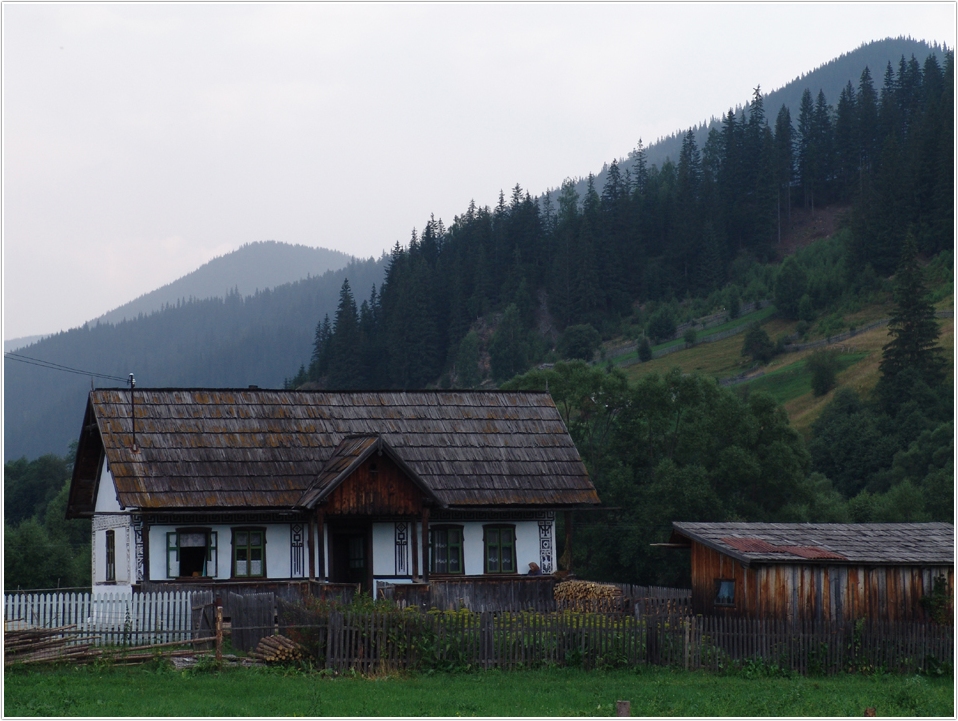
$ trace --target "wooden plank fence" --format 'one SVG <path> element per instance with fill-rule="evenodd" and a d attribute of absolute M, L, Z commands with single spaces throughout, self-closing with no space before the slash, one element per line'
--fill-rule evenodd
<path fill-rule="evenodd" d="M 55 628 L 67 626 L 76 627 L 73 631 L 78 637 L 93 637 L 95 645 L 139 645 L 187 640 L 193 637 L 191 594 L 186 592 L 165 593 L 112 593 L 92 595 L 88 593 L 13 593 L 4 595 L 4 614 L 5 630 L 20 630 L 32 628 Z"/>
<path fill-rule="evenodd" d="M 497 668 L 505 670 L 553 664 L 590 668 L 652 664 L 698 669 L 720 670 L 755 661 L 805 674 L 882 669 L 912 673 L 931 662 L 951 663 L 954 645 L 954 628 L 929 624 L 792 624 L 788 622 L 662 614 L 638 618 L 626 615 L 559 613 L 423 613 L 412 611 L 364 614 L 337 611 L 318 615 L 279 602 L 280 632 L 305 646 L 318 663 L 331 670 L 364 672 L 410 668 Z"/>

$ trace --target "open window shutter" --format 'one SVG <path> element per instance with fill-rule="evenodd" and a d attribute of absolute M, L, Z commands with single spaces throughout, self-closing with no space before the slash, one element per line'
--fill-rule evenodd
<path fill-rule="evenodd" d="M 166 534 L 167 540 L 167 578 L 175 578 L 179 576 L 179 562 L 178 551 L 177 532 L 169 532 Z"/>
<path fill-rule="evenodd" d="M 218 574 L 218 553 L 217 532 L 213 531 L 209 535 L 208 553 L 207 558 L 205 575 L 208 577 L 216 577 Z"/>

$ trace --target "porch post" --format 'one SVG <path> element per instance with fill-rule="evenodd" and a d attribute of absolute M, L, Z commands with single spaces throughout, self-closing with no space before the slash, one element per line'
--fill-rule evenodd
<path fill-rule="evenodd" d="M 150 524 L 144 515 L 141 530 L 141 539 L 143 546 L 143 575 L 142 582 L 150 582 L 150 542 L 149 538 Z"/>
<path fill-rule="evenodd" d="M 412 551 L 412 577 L 414 582 L 419 578 L 419 566 L 418 537 L 416 531 L 416 519 L 414 516 L 411 520 L 411 529 Z"/>
<path fill-rule="evenodd" d="M 565 511 L 565 544 L 564 555 L 566 555 L 568 559 L 568 566 L 567 570 L 571 576 L 573 569 L 572 538 L 572 511 Z"/>
<path fill-rule="evenodd" d="M 429 527 L 429 508 L 424 506 L 422 517 L 422 537 L 423 559 L 423 580 L 428 582 L 428 567 L 429 561 L 428 557 Z"/>
<path fill-rule="evenodd" d="M 308 514 L 308 542 L 307 546 L 308 550 L 308 566 L 309 564 L 308 578 L 310 581 L 314 581 L 316 575 L 315 570 L 315 553 L 314 532 L 315 528 L 314 519 L 312 514 Z"/>
<path fill-rule="evenodd" d="M 316 512 L 317 538 L 318 562 L 318 577 L 320 581 L 326 581 L 324 538 L 324 512 L 321 507 L 317 507 Z"/>

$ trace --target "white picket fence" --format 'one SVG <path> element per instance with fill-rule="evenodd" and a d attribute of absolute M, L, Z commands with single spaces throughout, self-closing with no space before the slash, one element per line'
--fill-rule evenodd
<path fill-rule="evenodd" d="M 188 640 L 192 635 L 191 604 L 192 592 L 163 592 L 100 594 L 94 596 L 89 593 L 13 593 L 4 595 L 4 628 L 11 630 L 34 628 L 57 628 L 65 626 L 76 626 L 70 631 L 78 637 L 94 637 L 95 645 L 139 645 Z"/>

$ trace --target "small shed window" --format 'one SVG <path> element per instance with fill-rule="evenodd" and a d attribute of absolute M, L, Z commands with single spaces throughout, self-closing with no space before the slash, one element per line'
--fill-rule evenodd
<path fill-rule="evenodd" d="M 266 573 L 265 548 L 265 529 L 259 528 L 233 529 L 233 577 L 265 577 Z"/>
<path fill-rule="evenodd" d="M 463 534 L 461 526 L 438 526 L 430 528 L 429 534 L 430 554 L 430 572 L 437 573 L 462 574 L 464 570 L 463 555 Z"/>
<path fill-rule="evenodd" d="M 509 525 L 490 525 L 483 527 L 484 533 L 484 542 L 485 572 L 490 574 L 509 573 L 516 573 L 515 542 L 515 526 Z"/>
<path fill-rule="evenodd" d="M 715 605 L 726 606 L 734 606 L 735 602 L 735 585 L 734 580 L 722 579 L 715 580 L 716 592 Z"/>
<path fill-rule="evenodd" d="M 217 532 L 206 529 L 180 529 L 167 533 L 167 578 L 198 577 L 215 577 L 217 573 Z"/>
<path fill-rule="evenodd" d="M 105 536 L 106 558 L 106 582 L 111 583 L 116 581 L 115 530 L 107 530 Z"/>

